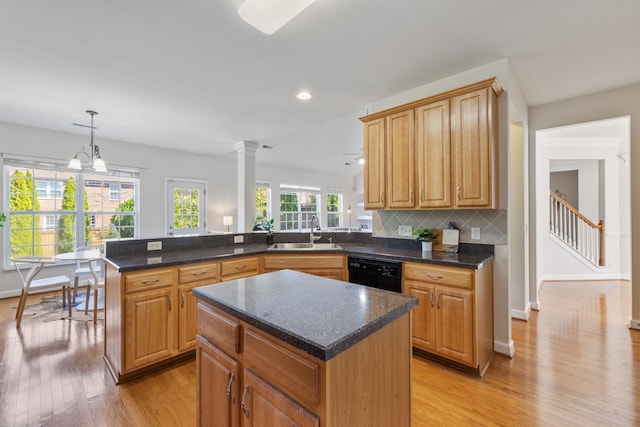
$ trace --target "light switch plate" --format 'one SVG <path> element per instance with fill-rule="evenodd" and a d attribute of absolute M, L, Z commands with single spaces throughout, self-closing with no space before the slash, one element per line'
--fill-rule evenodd
<path fill-rule="evenodd" d="M 471 227 L 471 239 L 474 240 L 480 240 L 481 236 L 479 227 Z"/>
<path fill-rule="evenodd" d="M 398 229 L 398 236 L 412 236 L 412 226 L 399 226 Z"/>
<path fill-rule="evenodd" d="M 242 235 L 236 235 L 238 236 L 234 236 L 234 243 L 243 243 L 244 241 L 244 236 Z"/>
<path fill-rule="evenodd" d="M 147 245 L 147 250 L 149 251 L 162 250 L 162 241 L 154 241 L 152 242 L 148 242 Z"/>

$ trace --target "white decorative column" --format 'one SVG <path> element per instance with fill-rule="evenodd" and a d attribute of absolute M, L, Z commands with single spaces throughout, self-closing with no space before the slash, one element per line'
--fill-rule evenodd
<path fill-rule="evenodd" d="M 237 198 L 238 233 L 250 232 L 253 228 L 254 222 L 255 186 L 255 164 L 256 152 L 259 147 L 259 143 L 248 141 L 242 141 L 234 144 L 237 154 L 237 174 L 238 179 Z"/>

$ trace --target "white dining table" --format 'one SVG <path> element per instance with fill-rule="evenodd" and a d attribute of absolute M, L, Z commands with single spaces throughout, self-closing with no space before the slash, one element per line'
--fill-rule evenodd
<path fill-rule="evenodd" d="M 90 261 L 102 260 L 104 257 L 102 253 L 96 249 L 94 250 L 84 250 L 65 253 L 56 255 L 54 258 L 57 262 L 69 261 L 80 262 L 88 262 L 91 273 L 93 275 L 95 282 L 93 283 L 98 283 L 99 279 L 98 275 L 94 268 L 94 263 Z"/>

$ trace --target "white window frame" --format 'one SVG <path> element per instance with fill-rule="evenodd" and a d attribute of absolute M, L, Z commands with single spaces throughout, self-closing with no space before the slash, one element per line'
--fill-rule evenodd
<path fill-rule="evenodd" d="M 311 216 L 316 214 L 317 218 L 321 218 L 322 206 L 322 194 L 320 188 L 312 187 L 306 187 L 284 184 L 280 186 L 280 193 L 279 202 L 281 205 L 283 194 L 290 193 L 297 193 L 297 210 L 295 212 L 298 216 L 296 228 L 289 229 L 282 226 L 282 221 L 283 217 L 294 212 L 294 211 L 284 211 L 280 210 L 279 226 L 281 231 L 298 232 L 306 232 L 310 231 L 310 226 Z M 302 211 L 302 194 L 316 195 L 316 212 Z M 304 225 L 308 225 L 308 227 L 304 227 Z"/>
<path fill-rule="evenodd" d="M 166 236 L 202 235 L 206 233 L 206 206 L 207 182 L 202 180 L 194 180 L 175 178 L 165 178 L 165 204 L 166 208 L 165 223 Z M 182 188 L 200 192 L 198 211 L 198 222 L 197 227 L 180 228 L 178 229 L 174 228 L 175 218 L 175 214 L 174 191 L 179 188 Z"/>

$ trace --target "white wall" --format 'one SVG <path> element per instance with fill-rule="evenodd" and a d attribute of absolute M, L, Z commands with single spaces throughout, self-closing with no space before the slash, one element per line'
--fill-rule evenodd
<path fill-rule="evenodd" d="M 256 164 L 256 181 L 261 182 L 268 182 L 271 187 L 271 197 L 272 207 L 271 214 L 272 218 L 279 218 L 280 214 L 280 208 L 279 204 L 280 194 L 280 185 L 285 184 L 296 185 L 306 187 L 313 187 L 320 188 L 322 201 L 320 219 L 322 228 L 326 228 L 327 221 L 326 202 L 326 194 L 335 190 L 341 190 L 343 194 L 343 226 L 348 226 L 348 216 L 347 209 L 349 205 L 355 206 L 354 191 L 354 177 L 349 176 L 325 174 L 301 169 L 286 169 L 272 165 Z M 275 220 L 276 231 L 279 231 L 279 221 Z"/>

